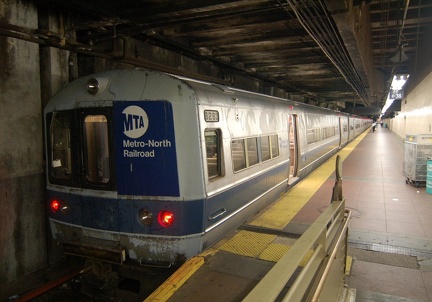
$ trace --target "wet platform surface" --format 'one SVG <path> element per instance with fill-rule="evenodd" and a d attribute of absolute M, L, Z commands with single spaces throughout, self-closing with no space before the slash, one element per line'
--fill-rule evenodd
<path fill-rule="evenodd" d="M 352 217 L 350 222 L 348 255 L 353 257 L 352 267 L 347 280 L 349 287 L 356 289 L 356 301 L 362 302 L 367 301 L 432 301 L 432 195 L 426 193 L 426 188 L 407 184 L 403 172 L 403 162 L 404 144 L 403 140 L 386 128 L 378 127 L 376 132 L 369 132 L 343 162 L 343 195 L 346 200 L 346 207 L 352 210 Z M 325 206 L 322 197 L 330 194 L 334 181 L 331 176 L 290 222 L 290 230 L 301 230 L 313 222 Z"/>

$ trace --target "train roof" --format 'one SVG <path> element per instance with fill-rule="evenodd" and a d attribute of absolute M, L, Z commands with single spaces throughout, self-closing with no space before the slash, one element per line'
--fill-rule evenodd
<path fill-rule="evenodd" d="M 45 109 L 47 111 L 72 109 L 72 108 L 92 106 L 92 107 L 103 106 L 112 106 L 112 102 L 119 100 L 141 100 L 149 75 L 163 78 L 166 84 L 170 83 L 177 86 L 179 81 L 185 84 L 198 94 L 202 91 L 211 91 L 218 93 L 229 95 L 248 96 L 254 96 L 257 100 L 273 102 L 285 103 L 292 106 L 298 106 L 314 111 L 318 110 L 337 113 L 343 115 L 349 115 L 348 113 L 336 111 L 330 109 L 293 101 L 279 97 L 271 96 L 260 93 L 248 91 L 219 84 L 197 80 L 177 75 L 170 74 L 158 71 L 138 68 L 132 69 L 118 69 L 110 70 L 88 75 L 80 78 L 68 84 L 63 88 L 50 100 Z M 97 79 L 101 90 L 95 94 L 89 93 L 89 81 L 94 78 Z M 159 93 L 159 100 L 167 93 L 167 89 L 159 89 L 152 94 Z M 114 88 L 109 85 L 114 81 L 119 84 Z"/>

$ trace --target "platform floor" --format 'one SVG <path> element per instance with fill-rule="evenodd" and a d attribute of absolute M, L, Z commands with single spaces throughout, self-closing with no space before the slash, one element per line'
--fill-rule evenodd
<path fill-rule="evenodd" d="M 367 131 L 338 153 L 342 160 L 343 195 L 346 201 L 346 207 L 353 211 L 349 227 L 348 255 L 352 258 L 350 273 L 345 279 L 350 289 L 354 289 L 357 302 L 381 301 L 432 302 L 432 196 L 426 193 L 425 187 L 417 188 L 406 183 L 402 173 L 403 163 L 403 141 L 386 128 L 378 127 L 377 132 Z M 329 205 L 335 180 L 334 171 L 335 157 L 333 157 L 277 201 L 239 229 L 226 237 L 187 267 L 182 267 L 174 279 L 150 296 L 146 301 L 240 301 L 271 268 L 278 259 L 295 240 L 287 238 L 249 232 L 248 227 L 263 226 L 281 230 L 295 234 L 302 234 Z M 247 250 L 238 248 L 248 246 Z"/>
<path fill-rule="evenodd" d="M 347 280 L 350 288 L 356 288 L 356 302 L 375 301 L 403 301 L 408 302 L 419 301 L 432 302 L 432 195 L 426 193 L 425 187 L 417 187 L 407 184 L 402 174 L 404 142 L 388 129 L 379 127 L 376 132 L 369 131 L 357 146 L 343 162 L 343 195 L 346 200 L 346 207 L 352 210 L 352 216 L 349 226 L 349 255 L 354 258 L 350 274 Z M 313 222 L 325 206 L 321 197 L 330 195 L 335 179 L 330 177 L 290 222 L 290 228 L 301 230 Z"/>

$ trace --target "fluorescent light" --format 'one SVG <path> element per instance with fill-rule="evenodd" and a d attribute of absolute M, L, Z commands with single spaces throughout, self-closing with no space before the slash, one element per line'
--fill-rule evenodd
<path fill-rule="evenodd" d="M 382 109 L 382 114 L 385 114 L 386 110 L 390 107 L 394 100 L 395 99 L 390 99 L 388 96 L 387 99 L 383 108 Z"/>
<path fill-rule="evenodd" d="M 402 90 L 402 89 L 409 77 L 409 74 L 397 74 L 399 75 L 394 75 L 392 81 L 390 89 L 393 90 Z M 390 107 L 394 100 L 393 98 L 390 98 L 390 91 L 387 97 L 387 99 L 383 108 L 382 107 L 382 112 L 381 116 L 385 114 L 386 110 Z"/>
<path fill-rule="evenodd" d="M 394 75 L 393 78 L 391 85 L 391 89 L 396 90 L 401 90 L 405 84 L 409 76 L 410 75 L 401 74 L 403 75 Z"/>

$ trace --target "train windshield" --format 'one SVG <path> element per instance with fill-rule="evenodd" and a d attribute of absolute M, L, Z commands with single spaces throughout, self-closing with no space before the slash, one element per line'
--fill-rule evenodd
<path fill-rule="evenodd" d="M 113 173 L 111 164 L 112 160 L 112 144 L 111 140 L 112 134 L 112 120 L 110 108 L 83 108 L 76 110 L 68 110 L 55 112 L 46 114 L 49 127 L 47 135 L 48 141 L 48 172 L 50 183 L 55 184 L 94 189 L 115 189 L 115 184 L 113 181 Z"/>
<path fill-rule="evenodd" d="M 51 149 L 51 156 L 50 173 L 52 177 L 58 179 L 63 180 L 67 180 L 71 179 L 72 162 L 71 155 L 71 145 L 70 143 L 71 139 L 70 135 L 71 131 L 71 121 L 70 116 L 64 113 L 53 113 L 50 127 Z"/>
<path fill-rule="evenodd" d="M 104 115 L 87 115 L 84 119 L 84 128 L 83 126 L 85 141 L 84 151 L 85 155 L 85 163 L 86 179 L 91 182 L 102 183 L 108 183 L 110 178 L 109 157 L 108 130 L 107 119 Z"/>

